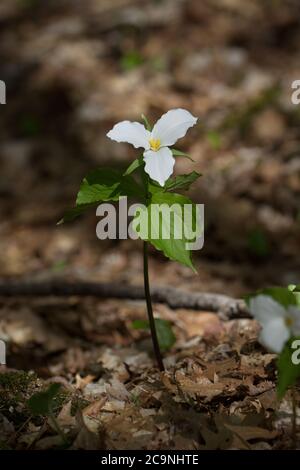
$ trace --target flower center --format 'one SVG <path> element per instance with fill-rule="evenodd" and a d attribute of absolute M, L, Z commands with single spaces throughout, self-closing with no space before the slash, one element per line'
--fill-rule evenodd
<path fill-rule="evenodd" d="M 285 318 L 285 323 L 288 328 L 292 327 L 293 323 L 294 323 L 294 319 L 292 317 L 288 316 L 286 317 Z"/>
<path fill-rule="evenodd" d="M 162 142 L 158 139 L 154 139 L 152 137 L 149 141 L 150 146 L 151 150 L 156 152 L 157 151 L 159 150 L 161 143 Z"/>

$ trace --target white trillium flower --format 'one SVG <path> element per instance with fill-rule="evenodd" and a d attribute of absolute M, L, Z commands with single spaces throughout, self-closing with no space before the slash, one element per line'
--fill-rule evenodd
<path fill-rule="evenodd" d="M 145 128 L 145 126 L 138 122 L 123 121 L 118 123 L 108 132 L 107 136 L 114 141 L 130 143 L 136 148 L 144 148 L 143 156 L 145 163 L 145 170 L 148 175 L 163 187 L 168 178 L 172 175 L 175 161 L 169 146 L 174 145 L 177 140 L 185 136 L 188 129 L 196 124 L 197 120 L 191 113 L 183 109 L 173 109 L 164 114 L 155 124 L 151 132 Z"/>
<path fill-rule="evenodd" d="M 250 299 L 250 311 L 257 321 L 261 324 L 262 328 L 259 339 L 262 345 L 271 351 L 277 353 L 281 352 L 285 344 L 291 337 L 300 335 L 300 309 L 291 305 L 286 308 L 269 296 L 261 294 Z"/>

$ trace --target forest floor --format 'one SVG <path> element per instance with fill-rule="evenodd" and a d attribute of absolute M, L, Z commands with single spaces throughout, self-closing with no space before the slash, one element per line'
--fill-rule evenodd
<path fill-rule="evenodd" d="M 90 213 L 69 225 L 55 226 L 63 214 L 72 204 L 84 174 L 98 166 L 126 167 L 135 155 L 126 145 L 114 145 L 104 136 L 115 122 L 145 114 L 153 121 L 169 108 L 184 107 L 200 118 L 200 124 L 189 133 L 182 146 L 196 162 L 181 159 L 175 167 L 180 174 L 195 170 L 204 174 L 190 194 L 194 201 L 205 204 L 205 246 L 195 257 L 197 275 L 151 251 L 150 276 L 152 285 L 169 285 L 190 292 L 221 293 L 237 298 L 259 288 L 300 282 L 300 211 L 300 108 L 291 104 L 291 82 L 300 77 L 298 2 L 221 0 L 142 0 L 89 0 L 82 2 L 67 0 L 2 0 L 0 7 L 1 41 L 1 78 L 7 83 L 8 104 L 1 107 L 0 124 L 0 280 L 63 280 L 142 285 L 142 245 L 137 241 L 100 241 L 95 238 L 96 216 Z M 0 337 L 8 346 L 8 367 L 0 366 L 0 448 L 41 449 L 64 447 L 92 449 L 289 449 L 294 445 L 291 436 L 291 401 L 289 393 L 280 404 L 276 399 L 276 356 L 267 353 L 257 342 L 258 325 L 250 318 L 226 320 L 216 313 L 154 305 L 155 315 L 172 323 L 177 342 L 165 355 L 166 373 L 157 372 L 148 333 L 133 329 L 132 321 L 146 318 L 144 301 L 51 296 L 46 298 L 0 298 Z M 44 390 L 54 381 L 63 385 L 55 399 L 55 416 L 65 435 L 65 441 L 45 416 L 32 416 L 27 400 L 38 391 Z"/>

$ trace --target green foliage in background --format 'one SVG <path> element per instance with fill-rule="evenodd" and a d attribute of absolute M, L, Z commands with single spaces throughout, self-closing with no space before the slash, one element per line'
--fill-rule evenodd
<path fill-rule="evenodd" d="M 160 347 L 163 352 L 168 351 L 175 344 L 176 338 L 173 332 L 171 325 L 169 321 L 163 319 L 155 318 L 155 324 L 157 332 L 158 339 Z M 149 321 L 145 320 L 135 320 L 132 324 L 133 329 L 144 329 L 149 330 L 150 328 Z"/>

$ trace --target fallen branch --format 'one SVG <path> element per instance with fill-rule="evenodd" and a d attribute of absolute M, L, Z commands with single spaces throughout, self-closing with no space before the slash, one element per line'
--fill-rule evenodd
<path fill-rule="evenodd" d="M 103 298 L 109 298 L 143 300 L 145 298 L 143 287 L 113 283 L 79 282 L 65 282 L 57 280 L 34 282 L 35 281 L 0 281 L 0 296 L 6 297 L 29 296 L 55 296 L 59 297 L 80 296 L 91 296 Z M 244 301 L 240 299 L 234 299 L 224 295 L 205 293 L 193 293 L 184 291 L 171 287 L 153 287 L 151 291 L 153 301 L 157 303 L 165 303 L 171 308 L 175 309 L 180 308 L 217 312 L 225 319 L 240 318 L 244 318 L 250 316 Z"/>

